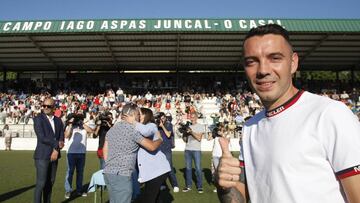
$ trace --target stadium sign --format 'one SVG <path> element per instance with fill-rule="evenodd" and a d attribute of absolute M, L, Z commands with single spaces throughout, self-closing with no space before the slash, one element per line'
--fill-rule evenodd
<path fill-rule="evenodd" d="M 0 22 L 0 33 L 27 33 L 50 32 L 110 32 L 153 31 L 246 31 L 254 27 L 270 23 L 274 23 L 282 25 L 281 20 L 263 19 L 253 20 L 237 19 L 239 20 L 229 19 L 218 19 L 214 20 L 208 19 L 154 19 L 150 20 L 132 19 L 126 19 L 124 20 L 73 20 L 51 21 L 14 21 Z"/>
<path fill-rule="evenodd" d="M 318 19 L 259 19 L 107 19 L 105 20 L 80 20 L 30 21 L 0 21 L 0 34 L 42 33 L 59 33 L 82 32 L 185 32 L 189 31 L 214 32 L 245 32 L 253 28 L 261 25 L 273 23 L 278 24 L 284 27 L 289 31 L 308 32 L 360 32 L 360 19 L 338 19 L 334 20 Z"/>

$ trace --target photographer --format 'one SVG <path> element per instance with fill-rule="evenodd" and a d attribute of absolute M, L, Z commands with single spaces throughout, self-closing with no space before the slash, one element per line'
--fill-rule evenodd
<path fill-rule="evenodd" d="M 85 124 L 83 124 L 84 116 L 81 114 L 70 114 L 68 118 L 67 125 L 64 135 L 68 140 L 67 157 L 67 171 L 65 181 L 65 198 L 68 199 L 70 198 L 72 189 L 72 181 L 74 172 L 76 167 L 76 194 L 79 196 L 87 196 L 86 192 L 82 188 L 83 175 L 85 163 L 86 148 L 87 140 L 87 133 L 93 133 L 93 130 Z"/>
<path fill-rule="evenodd" d="M 165 155 L 170 165 L 171 171 L 170 169 L 169 175 L 168 177 L 173 188 L 174 193 L 175 192 L 179 192 L 179 189 L 177 179 L 175 175 L 175 171 L 173 166 L 172 157 L 172 149 L 174 146 L 174 137 L 173 126 L 170 119 L 171 119 L 171 114 L 170 116 L 166 116 L 163 112 L 159 112 L 155 118 L 155 122 L 162 137 L 163 141 L 162 145 L 160 145 L 160 149 Z M 162 184 L 161 189 L 165 189 L 166 181 L 164 181 L 163 186 Z"/>
<path fill-rule="evenodd" d="M 95 122 L 96 126 L 94 136 L 93 135 L 94 138 L 99 137 L 99 143 L 97 153 L 100 163 L 100 169 L 104 169 L 105 165 L 105 163 L 103 155 L 103 148 L 106 134 L 112 126 L 112 120 L 113 118 L 111 113 L 109 112 L 105 112 L 98 115 L 100 116 L 97 117 Z"/>
<path fill-rule="evenodd" d="M 186 177 L 186 181 L 185 179 L 186 184 L 185 189 L 184 187 L 183 192 L 187 192 L 191 190 L 192 182 L 192 160 L 194 160 L 197 180 L 196 185 L 197 183 L 197 187 L 198 193 L 203 193 L 202 182 L 201 158 L 201 140 L 205 132 L 204 126 L 196 122 L 198 117 L 196 112 L 194 112 L 190 114 L 190 120 L 192 124 L 189 127 L 183 137 L 187 137 L 188 138 L 184 140 L 187 140 L 185 150 Z"/>

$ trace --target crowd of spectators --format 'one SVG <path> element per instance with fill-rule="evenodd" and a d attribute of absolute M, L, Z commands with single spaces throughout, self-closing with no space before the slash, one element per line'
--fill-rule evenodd
<path fill-rule="evenodd" d="M 132 94 L 130 92 L 125 92 L 120 88 L 116 89 L 108 89 L 104 92 L 96 93 L 81 92 L 66 90 L 51 94 L 45 91 L 39 94 L 27 94 L 23 92 L 12 91 L 5 93 L 0 93 L 0 124 L 29 124 L 32 118 L 41 112 L 41 105 L 45 98 L 50 96 L 55 99 L 56 110 L 55 115 L 59 117 L 65 122 L 71 113 L 83 114 L 85 118 L 85 122 L 91 127 L 95 128 L 95 123 L 98 116 L 104 113 L 111 113 L 114 124 L 118 119 L 123 105 L 130 102 L 135 103 L 141 107 L 146 107 L 152 109 L 154 113 L 163 112 L 169 117 L 176 128 L 182 122 L 189 120 L 190 113 L 195 112 L 199 113 L 199 118 L 203 123 L 211 128 L 215 124 L 221 124 L 225 127 L 226 132 L 236 137 L 239 135 L 239 126 L 247 119 L 263 109 L 262 105 L 258 96 L 250 91 L 244 90 L 216 92 L 196 92 L 191 90 L 183 92 L 163 92 L 155 93 L 148 91 L 141 94 Z M 360 109 L 359 96 L 359 92 L 355 87 L 350 91 L 339 91 L 335 89 L 323 89 L 317 94 L 344 102 L 357 116 Z M 204 103 L 212 103 L 216 105 L 215 112 L 205 115 Z M 178 132 L 176 136 L 181 136 Z"/>

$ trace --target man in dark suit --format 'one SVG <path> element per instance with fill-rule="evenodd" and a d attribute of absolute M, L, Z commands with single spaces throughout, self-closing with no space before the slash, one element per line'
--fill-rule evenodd
<path fill-rule="evenodd" d="M 63 124 L 60 118 L 54 116 L 54 105 L 55 103 L 53 99 L 47 98 L 43 103 L 43 112 L 34 118 L 34 128 L 37 138 L 37 144 L 34 155 L 36 171 L 36 185 L 34 197 L 34 203 L 40 203 L 43 195 L 43 202 L 50 202 L 51 198 L 52 187 L 54 183 L 56 175 L 58 160 L 60 157 L 60 150 L 64 145 L 64 129 Z"/>

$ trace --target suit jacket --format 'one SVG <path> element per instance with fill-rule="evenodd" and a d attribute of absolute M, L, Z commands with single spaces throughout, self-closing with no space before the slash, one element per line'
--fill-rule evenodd
<path fill-rule="evenodd" d="M 54 118 L 55 134 L 51 126 L 50 122 L 47 117 L 45 113 L 41 113 L 33 119 L 34 121 L 34 128 L 37 138 L 37 145 L 34 154 L 34 159 L 50 159 L 51 154 L 54 148 L 55 149 L 59 150 L 59 141 L 64 141 L 64 127 L 62 122 L 60 118 L 54 116 Z M 59 151 L 59 157 L 57 158 L 60 158 L 60 153 Z"/>

